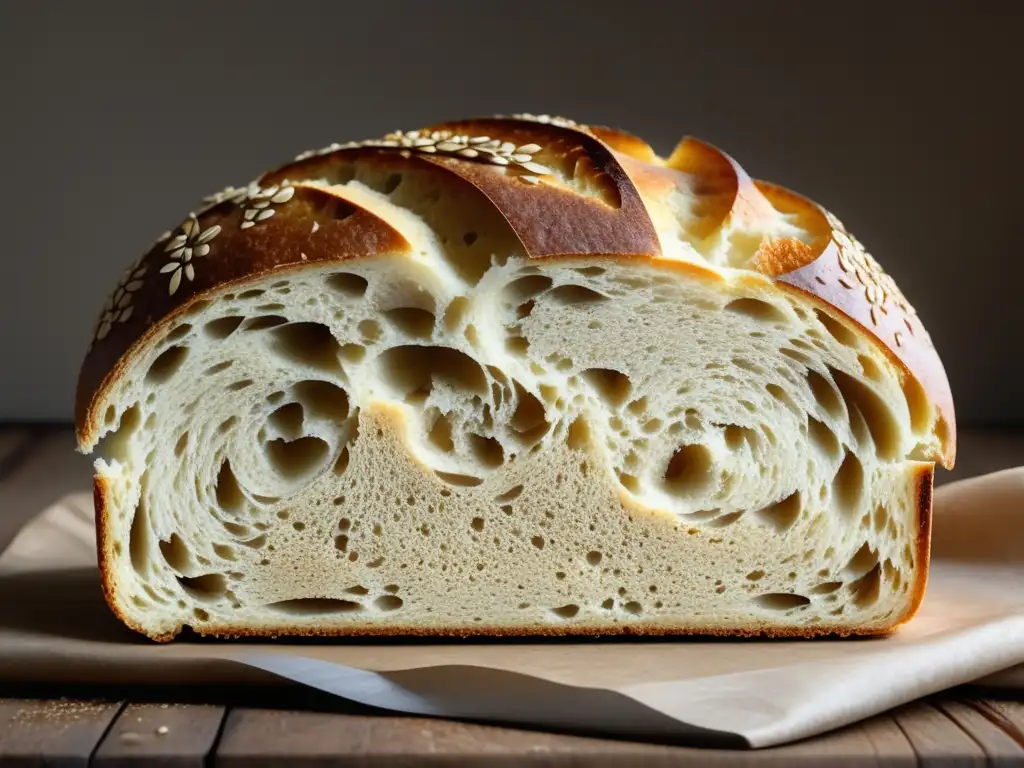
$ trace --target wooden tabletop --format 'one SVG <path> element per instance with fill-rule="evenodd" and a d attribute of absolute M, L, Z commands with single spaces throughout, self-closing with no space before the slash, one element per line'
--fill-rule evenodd
<path fill-rule="evenodd" d="M 648 766 L 1024 766 L 1024 702 L 957 696 L 917 703 L 820 737 L 785 746 L 754 751 L 714 750 L 607 740 L 419 718 L 287 710 L 265 707 L 123 701 L 114 699 L 0 699 L 0 766 L 184 766 L 445 765 L 462 766 L 504 764 L 539 766 L 643 765 Z"/>
<path fill-rule="evenodd" d="M 977 689 L 963 689 L 909 705 L 835 732 L 783 747 L 752 751 L 697 749 L 664 744 L 649 744 L 393 715 L 301 690 L 290 692 L 229 689 L 202 690 L 16 687 L 0 685 L 0 766 L 155 766 L 474 765 L 501 762 L 518 765 L 783 766 L 804 765 L 871 766 L 1024 766 L 1024 701 Z M 67 428 L 0 428 L 0 550 L 27 519 L 68 492 L 87 489 L 90 474 L 88 461 L 72 452 L 73 440 Z M 969 431 L 962 437 L 960 466 L 953 477 L 964 477 L 1024 463 L 1024 432 Z"/>

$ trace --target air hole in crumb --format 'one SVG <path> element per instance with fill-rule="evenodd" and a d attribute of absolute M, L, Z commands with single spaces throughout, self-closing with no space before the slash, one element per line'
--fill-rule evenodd
<path fill-rule="evenodd" d="M 525 356 L 529 350 L 529 343 L 527 339 L 521 336 L 510 336 L 506 338 L 505 343 L 506 349 L 511 353 L 521 357 Z"/>
<path fill-rule="evenodd" d="M 434 420 L 427 434 L 427 438 L 431 444 L 440 450 L 446 453 L 450 453 L 454 451 L 454 442 L 452 436 L 452 425 L 447 414 L 441 413 L 434 409 L 428 409 L 428 413 L 432 411 L 435 413 Z"/>
<path fill-rule="evenodd" d="M 900 442 L 900 427 L 892 412 L 882 398 L 871 388 L 854 377 L 830 367 L 830 371 L 851 414 L 856 410 L 862 415 L 866 423 L 878 455 L 885 459 L 890 460 L 898 458 Z"/>
<path fill-rule="evenodd" d="M 765 577 L 765 572 L 762 570 L 756 570 L 748 573 L 745 578 L 751 581 L 758 581 Z"/>
<path fill-rule="evenodd" d="M 518 441 L 525 446 L 531 446 L 541 439 L 550 429 L 550 424 L 547 420 L 543 403 L 516 380 L 513 386 L 516 394 L 516 406 L 510 420 L 510 424 Z"/>
<path fill-rule="evenodd" d="M 177 580 L 187 594 L 195 599 L 203 601 L 213 601 L 222 596 L 227 588 L 227 582 L 224 575 L 217 573 L 194 577 L 176 576 Z"/>
<path fill-rule="evenodd" d="M 584 305 L 607 300 L 608 297 L 590 288 L 581 285 L 567 284 L 553 288 L 548 294 L 552 299 L 561 304 L 566 305 Z"/>
<path fill-rule="evenodd" d="M 841 446 L 839 440 L 828 426 L 811 416 L 808 416 L 808 438 L 811 444 L 815 447 L 831 460 L 836 460 L 839 456 Z"/>
<path fill-rule="evenodd" d="M 781 354 L 803 365 L 809 365 L 811 361 L 810 357 L 802 352 L 788 347 L 784 347 L 780 349 Z"/>
<path fill-rule="evenodd" d="M 517 485 L 495 497 L 495 501 L 500 504 L 509 502 L 514 500 L 520 496 L 523 490 L 523 485 Z"/>
<path fill-rule="evenodd" d="M 193 608 L 193 614 L 196 619 L 204 622 L 209 620 L 209 616 L 208 612 L 202 609 L 198 608 Z"/>
<path fill-rule="evenodd" d="M 443 320 L 445 327 L 450 331 L 455 331 L 461 324 L 470 305 L 469 299 L 464 296 L 458 296 L 451 301 L 445 310 Z"/>
<path fill-rule="evenodd" d="M 349 398 L 344 389 L 328 381 L 316 380 L 306 380 L 298 382 L 292 386 L 292 391 L 297 400 L 314 415 L 337 423 L 349 416 Z"/>
<path fill-rule="evenodd" d="M 145 380 L 146 384 L 159 385 L 165 383 L 178 372 L 184 363 L 190 351 L 187 346 L 171 346 L 159 355 L 153 363 L 146 375 Z"/>
<path fill-rule="evenodd" d="M 833 581 L 820 584 L 811 589 L 810 593 L 815 595 L 830 594 L 836 591 L 843 586 L 843 581 Z"/>
<path fill-rule="evenodd" d="M 745 510 L 740 510 L 717 517 L 713 519 L 710 524 L 717 528 L 726 527 L 733 524 L 745 514 Z"/>
<path fill-rule="evenodd" d="M 932 420 L 932 410 L 927 396 L 921 384 L 912 374 L 904 372 L 901 381 L 903 393 L 906 400 L 911 421 L 911 429 L 916 434 L 923 434 L 928 428 Z M 941 445 L 945 445 L 945 437 L 938 433 Z"/>
<path fill-rule="evenodd" d="M 188 445 L 189 433 L 185 432 L 179 436 L 174 449 L 175 456 L 180 457 L 184 452 Z"/>
<path fill-rule="evenodd" d="M 384 319 L 405 335 L 415 338 L 424 339 L 430 338 L 436 321 L 434 314 L 426 310 L 413 307 L 399 307 L 382 312 Z"/>
<path fill-rule="evenodd" d="M 408 345 L 394 347 L 382 353 L 378 358 L 383 376 L 388 385 L 408 401 L 421 401 L 426 398 L 437 384 L 443 384 L 459 391 L 482 395 L 487 395 L 486 377 L 480 365 L 468 355 L 450 348 Z"/>
<path fill-rule="evenodd" d="M 551 613 L 562 619 L 570 619 L 576 616 L 579 612 L 579 606 L 575 604 L 568 604 L 555 608 L 551 609 Z"/>
<path fill-rule="evenodd" d="M 622 606 L 624 611 L 632 615 L 638 616 L 642 614 L 643 610 L 642 605 L 636 601 L 628 601 Z"/>
<path fill-rule="evenodd" d="M 350 461 L 350 456 L 348 446 L 346 445 L 341 449 L 333 467 L 333 471 L 335 475 L 342 475 L 347 471 Z"/>
<path fill-rule="evenodd" d="M 216 554 L 223 559 L 231 561 L 235 561 L 237 557 L 235 550 L 231 546 L 220 544 L 214 544 L 213 549 Z"/>
<path fill-rule="evenodd" d="M 538 549 L 543 549 L 545 546 L 545 541 L 543 537 L 539 536 L 534 536 L 531 538 L 531 542 L 534 547 Z"/>
<path fill-rule="evenodd" d="M 366 292 L 368 286 L 368 282 L 364 277 L 349 273 L 337 273 L 328 277 L 325 281 L 328 288 L 339 293 L 348 298 L 358 298 L 363 296 Z"/>
<path fill-rule="evenodd" d="M 800 492 L 798 491 L 771 505 L 755 512 L 758 519 L 774 528 L 778 532 L 784 532 L 793 526 L 799 517 L 802 507 L 802 498 Z"/>
<path fill-rule="evenodd" d="M 881 581 L 881 564 L 877 562 L 872 569 L 859 579 L 849 585 L 852 593 L 852 601 L 859 609 L 875 604 L 879 598 Z"/>
<path fill-rule="evenodd" d="M 362 603 L 336 598 L 300 598 L 275 602 L 265 606 L 271 610 L 295 616 L 311 616 L 342 612 L 357 612 L 363 609 Z"/>
<path fill-rule="evenodd" d="M 288 322 L 288 318 L 278 315 L 264 315 L 249 319 L 243 325 L 242 332 L 253 332 L 265 330 L 277 327 L 283 325 Z"/>
<path fill-rule="evenodd" d="M 567 431 L 567 445 L 572 450 L 585 450 L 591 442 L 589 425 L 583 416 L 578 416 L 570 425 Z"/>
<path fill-rule="evenodd" d="M 482 484 L 483 480 L 479 478 L 463 474 L 435 471 L 436 476 L 443 481 L 452 485 L 466 487 L 474 487 Z"/>
<path fill-rule="evenodd" d="M 361 345 L 351 343 L 342 346 L 339 351 L 339 354 L 343 360 L 353 363 L 359 363 L 365 356 L 366 349 Z"/>
<path fill-rule="evenodd" d="M 221 466 L 216 480 L 215 495 L 218 504 L 221 508 L 234 513 L 241 508 L 245 499 L 229 461 L 225 460 Z"/>
<path fill-rule="evenodd" d="M 867 377 L 875 381 L 882 381 L 883 375 L 880 367 L 873 359 L 864 354 L 857 356 L 863 372 Z"/>
<path fill-rule="evenodd" d="M 607 369 L 592 368 L 580 372 L 583 378 L 597 393 L 604 401 L 613 407 L 618 407 L 625 403 L 631 392 L 632 386 L 628 376 L 615 370 Z"/>
<path fill-rule="evenodd" d="M 865 542 L 851 558 L 843 570 L 844 574 L 853 577 L 860 577 L 872 570 L 877 564 L 879 559 L 877 553 L 871 547 L 869 543 Z"/>
<path fill-rule="evenodd" d="M 841 344 L 848 347 L 854 348 L 858 348 L 858 342 L 856 334 L 845 325 L 820 309 L 815 309 L 814 311 L 818 319 L 833 338 Z"/>
<path fill-rule="evenodd" d="M 638 479 L 634 476 L 628 473 L 618 472 L 617 476 L 621 485 L 632 493 L 640 493 L 640 484 Z"/>
<path fill-rule="evenodd" d="M 476 242 L 477 238 L 477 232 L 469 231 L 464 233 L 462 238 L 465 245 L 470 246 Z"/>
<path fill-rule="evenodd" d="M 315 437 L 306 436 L 290 441 L 281 438 L 269 441 L 265 445 L 265 454 L 269 464 L 282 476 L 290 481 L 306 477 L 318 471 L 326 460 L 329 449 L 327 442 Z"/>
<path fill-rule="evenodd" d="M 379 610 L 384 611 L 393 611 L 402 608 L 403 604 L 403 599 L 391 594 L 378 597 L 374 602 L 375 607 Z"/>
<path fill-rule="evenodd" d="M 708 488 L 713 480 L 711 451 L 705 446 L 700 444 L 680 445 L 669 459 L 664 474 L 664 478 L 666 489 L 677 495 L 692 495 Z"/>
<path fill-rule="evenodd" d="M 846 514 L 851 514 L 858 509 L 863 495 L 865 482 L 863 466 L 855 454 L 847 450 L 844 459 L 833 480 L 832 487 L 833 498 L 835 498 L 840 511 Z"/>
<path fill-rule="evenodd" d="M 166 341 L 177 341 L 181 339 L 191 331 L 192 327 L 190 324 L 185 323 L 180 325 L 167 334 Z"/>
<path fill-rule="evenodd" d="M 470 448 L 475 459 L 484 466 L 490 468 L 495 468 L 501 466 L 505 461 L 504 451 L 499 441 L 491 437 L 486 437 L 475 434 L 470 434 L 469 437 Z"/>
<path fill-rule="evenodd" d="M 775 383 L 768 383 L 765 387 L 766 391 L 775 399 L 791 410 L 798 413 L 802 412 L 786 391 L 779 385 Z"/>
<path fill-rule="evenodd" d="M 528 275 L 509 283 L 505 290 L 511 299 L 511 304 L 518 305 L 550 289 L 553 282 L 551 278 L 541 275 Z"/>
<path fill-rule="evenodd" d="M 808 605 L 810 603 L 810 599 L 803 595 L 788 593 L 768 593 L 754 598 L 754 602 L 764 608 L 771 610 L 786 611 Z"/>
<path fill-rule="evenodd" d="M 886 509 L 883 505 L 878 505 L 875 510 L 873 516 L 873 524 L 874 528 L 877 532 L 882 533 L 890 522 L 890 518 Z"/>
<path fill-rule="evenodd" d="M 176 534 L 172 534 L 168 541 L 160 541 L 159 546 L 162 556 L 170 568 L 180 574 L 186 574 L 190 572 L 193 566 L 189 550 L 182 539 Z"/>
<path fill-rule="evenodd" d="M 768 302 L 749 297 L 734 300 L 725 305 L 724 309 L 750 318 L 759 322 L 774 323 L 787 321 L 787 315 L 776 306 Z"/>
<path fill-rule="evenodd" d="M 240 380 L 226 386 L 225 389 L 232 392 L 237 391 L 244 389 L 250 386 L 254 383 L 252 379 L 247 379 L 243 380 Z"/>
<path fill-rule="evenodd" d="M 726 425 L 723 435 L 727 446 L 730 450 L 735 451 L 740 449 L 746 443 L 752 449 L 757 445 L 758 439 L 757 432 L 753 429 L 734 424 Z"/>
<path fill-rule="evenodd" d="M 586 559 L 589 565 L 595 566 L 600 564 L 603 558 L 603 554 L 601 552 L 594 550 L 587 553 Z"/>
<path fill-rule="evenodd" d="M 383 334 L 383 329 L 377 321 L 372 319 L 367 319 L 360 322 L 357 327 L 364 344 L 371 345 L 379 341 Z"/>
<path fill-rule="evenodd" d="M 286 325 L 273 329 L 270 333 L 272 340 L 270 350 L 291 363 L 296 363 L 337 374 L 340 370 L 338 359 L 341 348 L 327 326 L 311 322 L 301 322 Z"/>
<path fill-rule="evenodd" d="M 845 414 L 839 395 L 831 384 L 826 378 L 816 371 L 808 369 L 806 376 L 812 395 L 818 404 L 834 419 L 842 420 Z"/>
<path fill-rule="evenodd" d="M 210 306 L 212 302 L 208 300 L 200 300 L 192 303 L 184 313 L 183 317 L 194 317 L 203 312 L 206 308 Z M 228 296 L 224 296 L 223 299 L 228 301 Z"/>

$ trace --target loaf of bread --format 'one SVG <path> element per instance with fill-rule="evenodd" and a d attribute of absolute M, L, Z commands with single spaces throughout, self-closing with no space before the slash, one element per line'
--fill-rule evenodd
<path fill-rule="evenodd" d="M 95 484 L 100 566 L 108 605 L 127 625 L 157 640 L 171 639 L 185 627 L 212 635 L 431 635 L 701 634 L 795 636 L 885 633 L 914 615 L 927 579 L 933 467 L 954 463 L 955 423 L 949 384 L 925 328 L 890 277 L 832 215 L 791 191 L 751 179 L 731 158 L 704 143 L 686 138 L 666 160 L 631 134 L 547 116 L 516 115 L 448 123 L 308 152 L 248 185 L 214 194 L 129 268 L 105 305 L 81 371 L 75 408 L 80 449 L 97 454 Z"/>

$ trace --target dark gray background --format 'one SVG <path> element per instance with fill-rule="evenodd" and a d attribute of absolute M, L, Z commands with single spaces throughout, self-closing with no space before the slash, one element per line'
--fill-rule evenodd
<path fill-rule="evenodd" d="M 75 377 L 95 317 L 112 284 L 158 232 L 175 225 L 202 195 L 247 179 L 303 149 L 454 117 L 513 111 L 550 112 L 628 128 L 667 153 L 682 134 L 698 135 L 730 152 L 754 175 L 793 187 L 835 210 L 895 276 L 921 314 L 947 364 L 962 424 L 1024 422 L 1024 398 L 1019 397 L 1024 326 L 1018 318 L 1024 269 L 1018 244 L 1024 231 L 1021 132 L 1014 103 L 1021 98 L 1020 3 L 618 2 L 578 1 L 294 2 L 14 2 L 0 2 L 0 146 L 4 151 L 0 196 L 3 226 L 0 325 L 0 420 L 69 420 Z"/>

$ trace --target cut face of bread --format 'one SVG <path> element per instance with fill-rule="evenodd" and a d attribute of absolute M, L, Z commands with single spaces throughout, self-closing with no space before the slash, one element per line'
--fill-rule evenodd
<path fill-rule="evenodd" d="M 536 634 L 689 633 L 798 635 L 883 633 L 911 616 L 921 599 L 927 572 L 932 467 L 949 447 L 949 419 L 903 362 L 847 312 L 772 273 L 729 265 L 729 231 L 672 240 L 679 253 L 659 254 L 590 253 L 536 258 L 528 238 L 472 189 L 434 184 L 432 172 L 398 178 L 368 162 L 346 178 L 322 176 L 302 188 L 309 216 L 291 216 L 273 248 L 299 250 L 326 222 L 360 218 L 376 238 L 358 259 L 309 258 L 239 277 L 216 277 L 107 359 L 79 424 L 83 447 L 95 447 L 101 564 L 107 600 L 126 624 L 156 639 L 169 639 L 187 626 L 212 634 Z M 150 266 L 137 266 L 119 291 L 149 275 L 173 296 L 214 259 L 210 248 L 226 226 L 191 218 Z M 269 223 L 274 195 L 249 192 L 238 207 L 239 220 Z M 815 239 L 766 195 L 777 228 Z M 673 225 L 697 234 L 695 202 L 673 213 Z M 654 222 L 657 200 L 643 198 Z"/>

